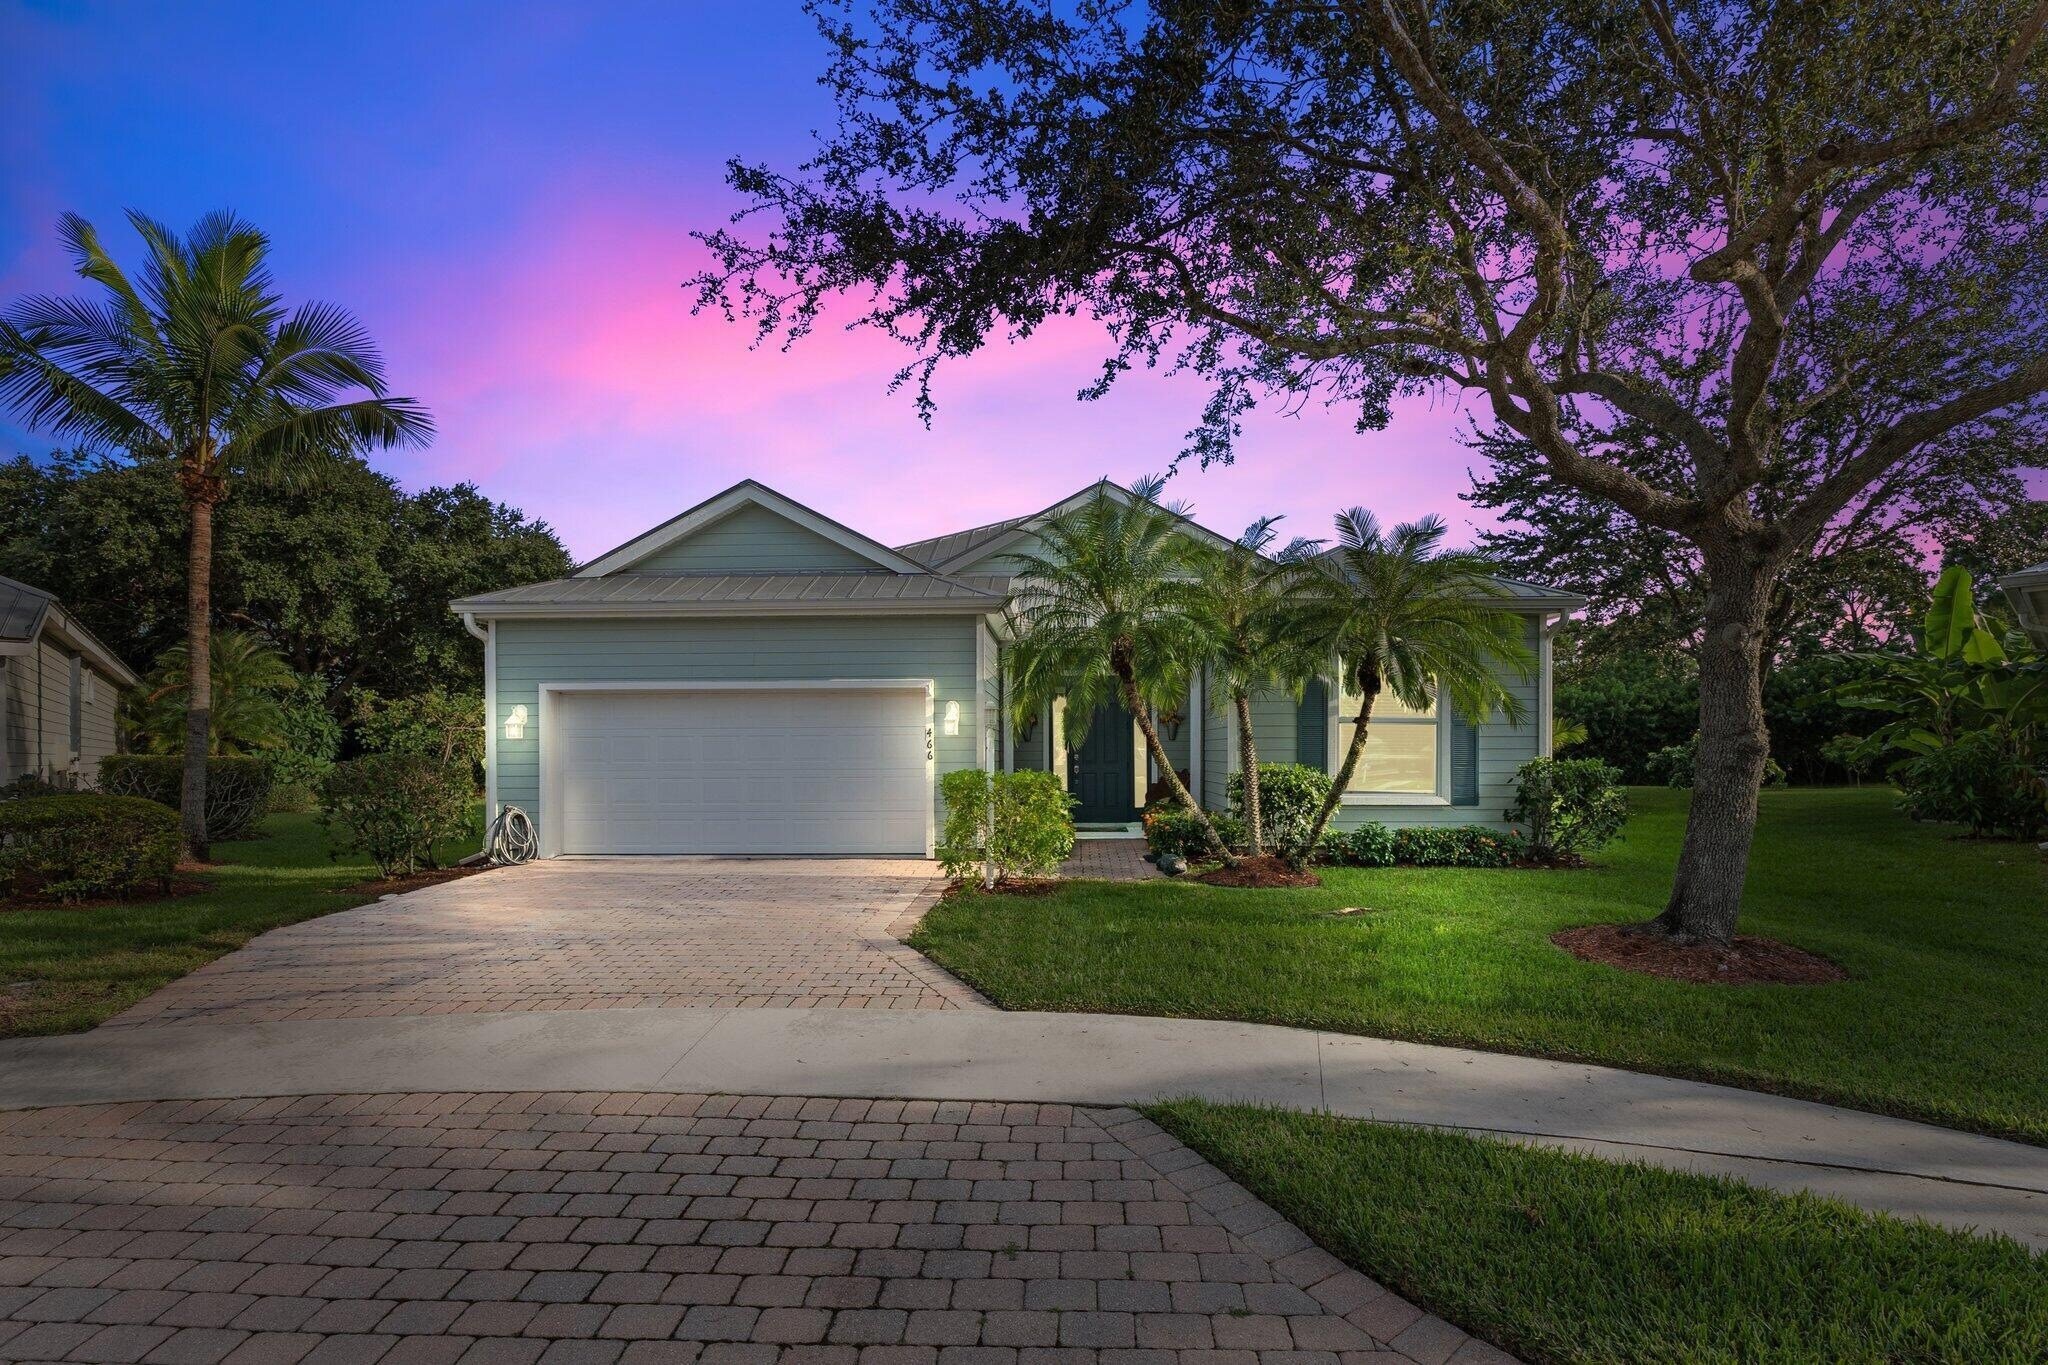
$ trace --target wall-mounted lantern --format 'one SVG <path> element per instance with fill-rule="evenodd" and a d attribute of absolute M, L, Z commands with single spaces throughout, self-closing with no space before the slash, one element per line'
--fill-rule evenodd
<path fill-rule="evenodd" d="M 504 722 L 503 735 L 506 740 L 520 740 L 524 738 L 529 714 L 527 706 L 518 703 L 509 711 Z"/>
<path fill-rule="evenodd" d="M 958 700 L 949 700 L 944 704 L 942 730 L 946 736 L 957 736 L 960 732 L 960 721 L 961 709 Z"/>

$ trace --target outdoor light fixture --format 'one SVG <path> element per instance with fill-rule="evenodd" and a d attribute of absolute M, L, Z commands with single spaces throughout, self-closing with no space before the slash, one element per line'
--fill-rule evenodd
<path fill-rule="evenodd" d="M 958 700 L 950 700 L 945 703 L 943 715 L 943 733 L 948 736 L 958 736 L 960 728 L 960 706 Z"/>
<path fill-rule="evenodd" d="M 504 738 L 508 740 L 520 740 L 524 738 L 528 716 L 528 708 L 522 703 L 513 707 L 505 719 L 503 731 Z"/>

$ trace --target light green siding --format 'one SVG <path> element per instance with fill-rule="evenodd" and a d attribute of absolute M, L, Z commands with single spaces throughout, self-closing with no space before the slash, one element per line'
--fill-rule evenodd
<path fill-rule="evenodd" d="M 539 791 L 539 686 L 553 682 L 772 681 L 929 678 L 935 683 L 935 714 L 942 715 L 947 700 L 959 701 L 965 722 L 975 714 L 977 616 L 957 615 L 657 619 L 501 619 L 494 623 L 496 672 L 495 711 L 498 803 L 522 806 L 544 830 L 547 817 Z M 962 723 L 959 735 L 934 737 L 937 774 L 976 764 L 977 741 L 972 723 Z M 501 726 L 513 707 L 524 704 L 530 718 L 523 740 L 504 739 Z"/>
<path fill-rule="evenodd" d="M 116 722 L 120 691 L 118 684 L 89 665 L 81 663 L 80 730 L 76 749 L 71 742 L 71 686 L 73 651 L 45 635 L 29 651 L 0 659 L 0 782 L 31 774 L 64 786 L 91 786 L 97 783 L 99 760 L 117 751 Z"/>
<path fill-rule="evenodd" d="M 749 505 L 629 565 L 631 572 L 766 572 L 829 569 L 884 570 L 872 560 L 758 505 Z"/>

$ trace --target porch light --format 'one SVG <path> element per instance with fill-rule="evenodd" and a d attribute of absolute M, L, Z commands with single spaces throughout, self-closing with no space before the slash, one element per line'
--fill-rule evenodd
<path fill-rule="evenodd" d="M 513 707 L 505 719 L 503 730 L 504 738 L 508 740 L 520 740 L 524 738 L 529 713 L 527 707 L 522 703 Z"/>
<path fill-rule="evenodd" d="M 949 700 L 944 705 L 942 728 L 944 736 L 957 736 L 960 731 L 960 703 L 956 700 Z"/>

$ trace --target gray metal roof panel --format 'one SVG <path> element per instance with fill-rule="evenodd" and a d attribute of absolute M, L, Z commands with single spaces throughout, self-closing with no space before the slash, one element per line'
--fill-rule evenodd
<path fill-rule="evenodd" d="M 56 600 L 49 592 L 0 576 L 0 641 L 27 642 L 35 638 L 50 607 Z"/>

